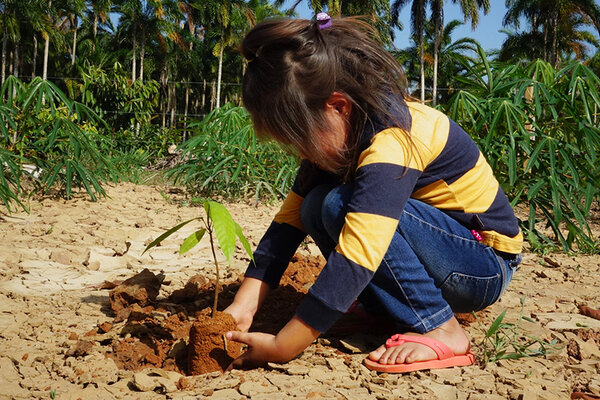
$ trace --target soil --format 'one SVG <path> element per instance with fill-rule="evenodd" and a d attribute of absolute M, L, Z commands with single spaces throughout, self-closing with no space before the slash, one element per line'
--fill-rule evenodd
<path fill-rule="evenodd" d="M 600 397 L 600 320 L 593 318 L 600 307 L 600 255 L 568 255 L 554 252 L 543 256 L 528 252 L 504 296 L 497 303 L 476 315 L 459 316 L 472 340 L 477 366 L 410 373 L 401 376 L 371 372 L 361 364 L 367 352 L 382 344 L 388 334 L 383 323 L 347 316 L 337 324 L 337 329 L 324 334 L 295 359 L 285 364 L 270 364 L 264 368 L 189 375 L 188 360 L 190 331 L 212 304 L 214 268 L 207 238 L 183 257 L 177 253 L 180 242 L 199 227 L 190 224 L 158 246 L 143 254 L 144 247 L 173 224 L 200 214 L 202 209 L 187 207 L 179 189 L 123 184 L 107 188 L 109 197 L 92 203 L 83 194 L 69 201 L 50 198 L 30 200 L 31 214 L 0 212 L 0 399 L 165 399 L 285 399 L 293 397 L 313 399 L 376 399 L 399 398 L 457 399 L 565 399 L 577 392 Z M 304 242 L 277 289 L 269 295 L 251 330 L 276 333 L 288 320 L 324 264 L 314 243 Z M 518 324 L 518 339 L 537 338 L 546 343 L 556 340 L 555 350 L 540 356 L 483 364 L 485 332 L 500 313 L 506 309 L 505 323 Z M 255 248 L 280 204 L 231 203 L 226 205 Z M 223 272 L 219 311 L 230 303 L 249 259 L 240 247 L 230 268 Z M 598 218 L 589 220 L 598 238 Z M 128 292 L 127 286 L 135 286 L 135 292 Z"/>

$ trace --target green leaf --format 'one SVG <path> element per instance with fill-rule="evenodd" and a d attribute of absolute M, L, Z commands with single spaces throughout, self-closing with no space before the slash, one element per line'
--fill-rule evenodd
<path fill-rule="evenodd" d="M 236 231 L 235 222 L 226 208 L 221 204 L 214 201 L 208 200 L 204 202 L 204 207 L 208 216 L 212 222 L 215 234 L 217 238 L 219 245 L 229 264 L 230 264 L 235 250 L 236 236 Z"/>
<path fill-rule="evenodd" d="M 142 254 L 142 255 L 148 250 L 160 244 L 163 240 L 171 235 L 189 223 L 199 218 L 196 217 L 189 220 L 183 222 L 171 228 L 162 234 L 156 239 L 149 244 L 144 250 Z"/>
<path fill-rule="evenodd" d="M 239 224 L 235 223 L 236 234 L 246 252 L 250 258 L 254 261 L 252 249 L 248 241 L 244 235 L 243 234 L 241 226 Z"/>
<path fill-rule="evenodd" d="M 197 245 L 204 235 L 206 231 L 207 230 L 203 228 L 203 229 L 196 231 L 186 238 L 180 247 L 179 252 L 179 254 L 184 254 L 191 249 Z"/>
<path fill-rule="evenodd" d="M 505 309 L 495 320 L 492 324 L 488 330 L 485 335 L 488 339 L 489 338 L 496 334 L 501 326 L 503 320 L 506 314 L 507 310 Z"/>

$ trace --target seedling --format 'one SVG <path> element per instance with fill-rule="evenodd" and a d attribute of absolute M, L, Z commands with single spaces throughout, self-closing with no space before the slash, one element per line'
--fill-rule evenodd
<path fill-rule="evenodd" d="M 222 252 L 225 256 L 230 267 L 232 258 L 235 249 L 236 237 L 240 241 L 247 254 L 253 259 L 251 248 L 249 243 L 243 234 L 240 225 L 235 222 L 227 209 L 221 204 L 217 202 L 205 199 L 202 203 L 207 217 L 196 217 L 181 223 L 171 228 L 162 234 L 148 245 L 142 254 L 153 247 L 157 246 L 165 239 L 189 223 L 196 220 L 202 221 L 204 228 L 197 230 L 185 239 L 181 245 L 179 250 L 179 254 L 184 254 L 190 250 L 198 244 L 206 232 L 208 232 L 213 259 L 216 270 L 216 275 L 214 301 L 211 316 L 214 317 L 217 310 L 218 296 L 220 289 L 220 279 L 219 266 L 215 249 L 215 236 Z"/>
<path fill-rule="evenodd" d="M 502 359 L 516 359 L 524 357 L 533 357 L 547 354 L 560 348 L 556 339 L 549 342 L 539 338 L 524 333 L 521 327 L 521 321 L 525 320 L 533 323 L 534 321 L 523 314 L 525 299 L 521 297 L 521 311 L 517 324 L 504 322 L 504 320 L 507 310 L 505 310 L 498 316 L 487 330 L 484 329 L 485 335 L 481 344 L 483 351 L 484 359 L 484 363 L 492 362 L 496 362 Z"/>

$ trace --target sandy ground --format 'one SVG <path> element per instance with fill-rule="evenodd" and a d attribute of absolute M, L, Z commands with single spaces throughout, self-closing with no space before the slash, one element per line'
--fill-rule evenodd
<path fill-rule="evenodd" d="M 214 277 L 208 242 L 204 238 L 198 248 L 183 256 L 177 254 L 180 241 L 199 226 L 188 226 L 161 246 L 142 255 L 145 245 L 176 223 L 197 215 L 203 210 L 184 206 L 182 195 L 170 193 L 166 188 L 122 184 L 108 188 L 109 197 L 94 203 L 82 196 L 72 200 L 44 199 L 31 202 L 31 213 L 0 214 L 0 399 L 6 399 L 197 399 L 285 399 L 294 397 L 311 399 L 389 399 L 393 398 L 428 399 L 568 399 L 573 391 L 583 391 L 600 395 L 600 321 L 580 314 L 578 305 L 585 304 L 596 309 L 600 307 L 600 256 L 537 255 L 525 252 L 523 263 L 507 292 L 498 303 L 478 315 L 478 319 L 466 328 L 471 337 L 478 364 L 474 366 L 396 375 L 371 372 L 360 364 L 366 353 L 386 338 L 375 335 L 356 334 L 341 338 L 325 336 L 319 339 L 298 358 L 284 365 L 271 364 L 268 368 L 189 377 L 159 370 L 129 371 L 118 369 L 103 346 L 93 346 L 87 352 L 77 352 L 77 345 L 86 333 L 112 318 L 107 291 L 96 288 L 105 281 L 123 280 L 146 268 L 156 273 L 163 272 L 170 284 L 163 285 L 159 297 L 164 298 L 198 272 Z M 523 340 L 528 335 L 548 342 L 556 338 L 561 348 L 547 355 L 483 364 L 483 339 L 485 331 L 502 311 L 507 310 L 505 322 L 517 323 L 521 310 L 521 299 L 524 299 L 523 319 L 516 335 Z M 235 203 L 227 206 L 255 246 L 278 206 Z M 236 277 L 248 262 L 239 250 L 227 277 Z M 302 250 L 316 255 L 315 246 L 307 245 Z"/>

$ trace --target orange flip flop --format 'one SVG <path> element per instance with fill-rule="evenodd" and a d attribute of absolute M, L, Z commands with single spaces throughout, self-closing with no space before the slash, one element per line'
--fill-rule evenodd
<path fill-rule="evenodd" d="M 470 351 L 463 355 L 456 355 L 443 343 L 437 340 L 423 336 L 396 334 L 387 340 L 385 344 L 386 348 L 397 346 L 407 342 L 412 342 L 422 344 L 427 346 L 434 350 L 439 359 L 402 364 L 382 364 L 367 358 L 363 361 L 367 368 L 380 372 L 395 373 L 401 373 L 429 369 L 436 369 L 459 366 L 465 366 L 472 365 L 476 359 Z"/>

